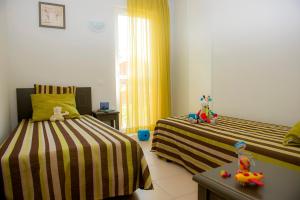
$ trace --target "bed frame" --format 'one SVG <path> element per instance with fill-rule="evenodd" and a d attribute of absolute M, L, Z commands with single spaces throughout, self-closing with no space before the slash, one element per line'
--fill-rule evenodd
<path fill-rule="evenodd" d="M 31 94 L 34 94 L 35 92 L 33 88 L 18 88 L 16 89 L 17 97 L 17 103 L 18 119 L 19 123 L 22 119 L 25 119 L 32 118 L 32 113 Z M 91 91 L 91 87 L 79 87 L 77 88 L 76 89 L 76 103 L 77 109 L 81 115 L 90 114 L 91 116 L 92 112 L 92 108 Z"/>

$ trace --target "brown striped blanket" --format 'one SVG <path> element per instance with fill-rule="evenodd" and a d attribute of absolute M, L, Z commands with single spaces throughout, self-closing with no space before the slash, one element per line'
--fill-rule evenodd
<path fill-rule="evenodd" d="M 205 123 L 199 124 L 192 124 L 188 121 L 186 116 L 181 117 L 173 117 L 166 119 L 159 120 L 157 123 L 152 143 L 152 150 L 158 155 L 182 165 L 191 172 L 195 174 L 201 172 L 217 167 L 236 160 L 237 155 L 234 146 L 237 141 L 242 140 L 247 143 L 247 150 L 252 154 L 255 159 L 261 160 L 293 169 L 300 170 L 300 147 L 289 147 L 282 145 L 284 136 L 289 129 L 289 127 L 275 125 L 227 117 L 221 116 L 216 126 Z"/>
<path fill-rule="evenodd" d="M 128 195 L 132 194 L 137 188 L 146 189 L 152 189 L 152 182 L 148 167 L 142 150 L 136 141 L 101 122 L 91 116 L 82 116 L 81 119 L 70 119 L 63 122 L 33 122 L 30 120 L 23 120 L 13 134 L 12 133 L 0 147 L 1 170 L 0 175 L 6 199 L 101 199 L 109 197 Z"/>

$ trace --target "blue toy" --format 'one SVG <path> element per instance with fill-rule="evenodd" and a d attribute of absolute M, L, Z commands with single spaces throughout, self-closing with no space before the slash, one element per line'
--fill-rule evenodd
<path fill-rule="evenodd" d="M 150 137 L 150 131 L 148 130 L 138 130 L 138 137 L 139 141 L 148 141 Z"/>
<path fill-rule="evenodd" d="M 190 113 L 188 117 L 189 118 L 191 118 L 197 120 L 199 118 L 197 114 L 195 113 Z"/>
<path fill-rule="evenodd" d="M 190 113 L 188 116 L 188 120 L 192 123 L 194 124 L 198 123 L 199 117 L 196 113 Z"/>

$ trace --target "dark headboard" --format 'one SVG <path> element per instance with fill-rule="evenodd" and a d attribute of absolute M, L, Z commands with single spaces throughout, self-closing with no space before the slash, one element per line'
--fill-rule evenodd
<path fill-rule="evenodd" d="M 22 119 L 27 119 L 32 117 L 32 113 L 31 94 L 35 93 L 33 88 L 19 88 L 16 90 L 17 94 L 17 103 L 18 119 L 19 123 Z M 77 88 L 76 89 L 76 103 L 77 109 L 81 115 L 88 114 L 92 114 L 92 107 L 91 92 L 91 88 L 89 87 L 79 87 Z"/>

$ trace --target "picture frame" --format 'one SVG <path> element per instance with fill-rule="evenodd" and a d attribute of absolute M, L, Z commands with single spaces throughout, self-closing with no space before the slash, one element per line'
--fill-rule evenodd
<path fill-rule="evenodd" d="M 50 3 L 44 2 L 39 2 L 39 25 L 40 27 L 51 28 L 64 29 L 66 28 L 65 11 L 65 5 L 61 4 Z"/>
<path fill-rule="evenodd" d="M 100 109 L 101 111 L 105 111 L 109 110 L 109 102 L 100 102 Z"/>

